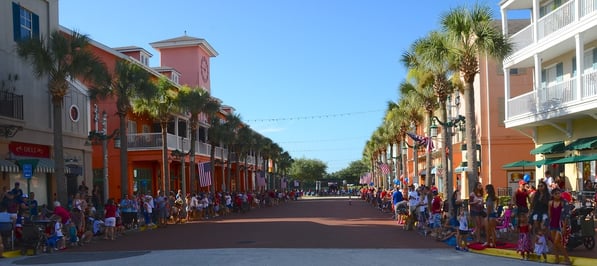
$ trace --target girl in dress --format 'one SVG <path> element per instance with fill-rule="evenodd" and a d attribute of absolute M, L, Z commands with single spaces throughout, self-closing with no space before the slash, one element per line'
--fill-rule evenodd
<path fill-rule="evenodd" d="M 468 246 L 466 240 L 469 231 L 468 222 L 468 216 L 466 211 L 465 208 L 461 208 L 460 213 L 458 217 L 458 223 L 459 221 L 458 230 L 456 248 L 456 250 L 468 251 Z"/>
<path fill-rule="evenodd" d="M 547 262 L 547 253 L 548 251 L 547 240 L 544 234 L 544 229 L 540 228 L 537 232 L 534 251 L 537 256 L 538 256 L 540 260 L 543 259 L 543 262 Z"/>
<path fill-rule="evenodd" d="M 519 234 L 518 244 L 517 251 L 521 255 L 523 260 L 528 260 L 529 256 L 529 254 L 533 251 L 531 245 L 530 231 L 530 227 L 527 220 L 525 219 L 521 219 L 518 224 Z"/>

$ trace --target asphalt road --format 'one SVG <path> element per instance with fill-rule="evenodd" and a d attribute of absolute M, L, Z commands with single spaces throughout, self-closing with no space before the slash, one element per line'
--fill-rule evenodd
<path fill-rule="evenodd" d="M 456 251 L 451 247 L 430 237 L 425 237 L 413 231 L 405 231 L 391 220 L 391 214 L 383 213 L 361 200 L 353 198 L 351 206 L 347 198 L 305 198 L 298 201 L 292 201 L 279 206 L 256 209 L 244 214 L 234 214 L 209 220 L 173 225 L 163 228 L 138 232 L 131 232 L 113 241 L 96 238 L 93 242 L 82 247 L 74 247 L 57 253 L 0 260 L 0 265 L 83 265 L 187 265 L 364 265 L 374 263 L 389 263 L 401 265 L 478 265 L 481 256 L 485 265 L 527 265 L 531 262 Z"/>

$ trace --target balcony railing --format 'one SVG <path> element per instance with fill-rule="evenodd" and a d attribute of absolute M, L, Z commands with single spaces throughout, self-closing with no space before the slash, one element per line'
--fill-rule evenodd
<path fill-rule="evenodd" d="M 583 0 L 580 2 L 581 6 L 580 8 L 581 12 L 581 17 L 583 17 L 592 12 L 597 10 L 597 1 L 593 0 Z"/>
<path fill-rule="evenodd" d="M 161 133 L 135 133 L 133 134 L 128 134 L 127 136 L 128 150 L 132 151 L 147 150 L 162 150 L 162 138 Z M 188 152 L 190 149 L 190 139 L 181 137 L 171 134 L 167 134 L 168 146 L 168 150 L 176 150 Z M 195 141 L 195 155 L 200 155 L 209 157 L 211 154 L 211 144 Z M 228 159 L 228 149 L 216 146 L 214 154 L 216 159 Z M 255 157 L 249 156 L 247 159 L 247 163 L 251 165 L 255 165 Z"/>
<path fill-rule="evenodd" d="M 575 19 L 574 1 L 568 1 L 558 8 L 538 20 L 538 39 L 541 39 L 555 32 L 572 23 Z"/>
<path fill-rule="evenodd" d="M 23 97 L 22 95 L 18 95 L 14 93 L 6 91 L 0 91 L 0 116 L 12 118 L 20 120 L 23 120 L 24 116 L 24 112 Z"/>
<path fill-rule="evenodd" d="M 583 100 L 587 98 L 597 96 L 597 69 L 582 75 L 581 79 L 582 85 L 582 94 L 578 96 L 576 83 L 576 79 L 570 79 L 555 83 L 555 84 L 541 88 L 513 98 L 508 100 L 508 119 L 521 115 L 530 114 L 535 114 L 552 110 L 567 106 L 573 102 Z"/>
<path fill-rule="evenodd" d="M 572 0 L 565 3 L 556 9 L 537 20 L 537 26 L 538 34 L 537 39 L 540 40 L 575 22 L 576 17 L 575 2 L 579 1 L 580 9 L 579 20 L 597 10 L 597 1 L 593 0 Z M 532 24 L 519 31 L 510 35 L 510 40 L 513 44 L 514 51 L 517 51 L 532 44 L 534 40 L 533 37 L 533 24 Z"/>

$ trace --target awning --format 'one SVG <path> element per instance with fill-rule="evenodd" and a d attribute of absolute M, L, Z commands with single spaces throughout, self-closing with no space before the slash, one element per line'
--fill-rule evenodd
<path fill-rule="evenodd" d="M 563 141 L 558 141 L 556 142 L 546 143 L 530 151 L 530 154 L 535 154 L 533 155 L 540 154 L 545 154 L 560 153 L 564 152 L 564 150 L 565 146 Z"/>
<path fill-rule="evenodd" d="M 20 159 L 16 161 L 22 166 L 23 163 L 30 163 L 34 165 L 35 165 L 35 167 L 33 171 L 37 173 L 54 173 L 55 171 L 55 164 L 54 160 L 46 158 L 29 158 L 25 159 Z M 68 167 L 65 167 L 65 174 L 70 172 L 69 171 Z M 37 161 L 37 163 L 36 164 L 32 161 Z"/>
<path fill-rule="evenodd" d="M 550 162 L 553 164 L 563 164 L 580 162 L 589 161 L 596 161 L 597 159 L 597 154 L 593 154 L 591 155 L 576 155 L 560 159 Z"/>
<path fill-rule="evenodd" d="M 436 174 L 437 170 L 436 171 L 436 167 L 433 167 L 431 170 L 431 174 Z"/>
<path fill-rule="evenodd" d="M 19 171 L 19 166 L 10 161 L 0 159 L 0 172 L 7 172 L 18 173 Z"/>
<path fill-rule="evenodd" d="M 458 173 L 465 172 L 467 167 L 460 166 L 454 169 L 455 174 L 456 173 Z"/>
<path fill-rule="evenodd" d="M 597 136 L 595 137 L 591 137 L 578 139 L 567 146 L 564 148 L 567 150 L 578 150 L 593 149 L 597 148 Z"/>

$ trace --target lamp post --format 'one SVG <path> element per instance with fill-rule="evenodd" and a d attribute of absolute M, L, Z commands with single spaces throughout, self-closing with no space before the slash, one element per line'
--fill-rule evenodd
<path fill-rule="evenodd" d="M 447 192 L 446 198 L 452 196 L 448 194 L 453 192 L 453 185 L 452 162 L 453 158 L 452 139 L 452 128 L 458 127 L 461 132 L 464 128 L 465 122 L 465 117 L 459 114 L 456 118 L 443 122 L 439 118 L 435 116 L 433 117 L 432 124 L 430 128 L 430 134 L 432 138 L 436 138 L 438 135 L 438 128 L 435 123 L 436 121 L 442 126 L 444 134 L 444 144 L 442 157 L 443 163 L 442 161 L 445 176 L 446 194 Z M 454 206 L 450 206 L 451 210 Z"/>
<path fill-rule="evenodd" d="M 107 115 L 106 110 L 102 111 L 102 128 L 100 132 L 99 127 L 99 110 L 97 104 L 95 104 L 94 109 L 95 131 L 90 131 L 88 136 L 88 140 L 93 144 L 99 144 L 101 141 L 102 147 L 103 169 L 103 180 L 104 186 L 103 201 L 107 200 L 109 196 L 109 186 L 108 163 L 108 142 L 110 139 L 114 139 L 114 147 L 118 149 L 120 146 L 120 138 L 118 137 L 119 129 L 115 129 L 111 134 L 107 134 L 108 130 L 107 125 Z"/>

